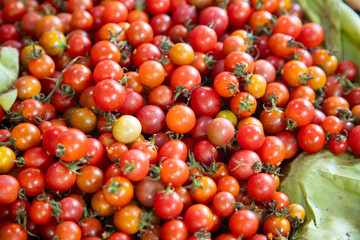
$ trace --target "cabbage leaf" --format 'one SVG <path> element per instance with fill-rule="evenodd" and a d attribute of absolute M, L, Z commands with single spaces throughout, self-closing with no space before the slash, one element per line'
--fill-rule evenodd
<path fill-rule="evenodd" d="M 9 47 L 3 47 L 0 51 L 0 106 L 6 111 L 8 111 L 17 98 L 17 90 L 13 88 L 13 84 L 14 84 L 18 77 L 19 69 L 19 54 L 17 50 L 13 48 Z"/>
<path fill-rule="evenodd" d="M 313 154 L 303 152 L 295 159 L 286 165 L 282 170 L 283 177 L 279 191 L 285 192 L 292 202 L 301 204 L 306 209 L 306 218 L 300 233 L 301 239 L 313 240 L 318 239 L 341 240 L 350 240 L 359 239 L 360 233 L 360 158 L 356 157 L 350 153 L 346 153 L 339 155 L 334 155 L 329 151 L 325 149 L 317 153 Z"/>

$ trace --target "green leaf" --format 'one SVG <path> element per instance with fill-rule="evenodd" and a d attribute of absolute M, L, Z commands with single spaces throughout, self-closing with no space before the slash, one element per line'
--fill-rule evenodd
<path fill-rule="evenodd" d="M 19 71 L 19 55 L 17 50 L 13 48 L 9 47 L 3 47 L 0 52 L 0 94 L 6 92 L 10 89 L 17 79 Z"/>
<path fill-rule="evenodd" d="M 302 153 L 290 163 L 285 166 L 282 172 L 285 175 L 281 184 L 280 191 L 285 192 L 292 202 L 301 204 L 306 209 L 306 217 L 304 225 L 301 230 L 301 237 L 311 240 L 316 239 L 329 239 L 338 240 L 357 239 L 360 235 L 360 159 L 349 153 L 345 153 L 340 155 L 335 155 L 325 149 L 316 154 Z"/>
<path fill-rule="evenodd" d="M 18 52 L 15 48 L 7 47 L 3 47 L 0 52 L 0 106 L 6 111 L 10 110 L 11 107 L 15 101 L 17 97 L 17 89 L 12 89 L 14 84 L 18 77 L 19 69 L 19 56 Z"/>
<path fill-rule="evenodd" d="M 5 93 L 1 94 L 0 95 L 0 105 L 4 110 L 5 111 L 9 111 L 11 107 L 15 101 L 17 97 L 17 89 L 12 89 Z"/>

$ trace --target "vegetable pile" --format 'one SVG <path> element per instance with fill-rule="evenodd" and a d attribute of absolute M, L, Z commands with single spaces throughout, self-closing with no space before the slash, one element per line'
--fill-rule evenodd
<path fill-rule="evenodd" d="M 347 206 L 359 199 L 359 165 L 353 156 L 360 155 L 360 88 L 358 84 L 358 50 L 359 29 L 350 27 L 351 16 L 359 22 L 358 16 L 341 1 L 313 1 L 299 0 L 300 4 L 286 0 L 149 0 L 145 1 L 125 0 L 2 0 L 0 19 L 0 239 L 125 240 L 135 239 L 218 240 L 320 239 L 329 236 L 318 231 L 323 226 L 349 224 L 335 235 L 340 239 L 356 234 L 358 223 L 347 219 L 356 210 Z M 326 196 L 331 199 L 333 193 L 326 185 L 335 185 L 336 198 L 343 203 L 334 209 L 331 202 L 324 205 L 332 210 L 324 214 L 319 207 Z M 328 25 L 324 24 L 324 3 L 334 7 L 328 11 L 338 12 Z M 280 188 L 280 168 L 294 158 L 286 167 L 285 176 Z M 340 212 L 345 216 L 340 223 L 331 217 Z M 306 23 L 302 15 L 313 21 Z M 340 161 L 333 157 L 340 153 Z M 327 179 L 318 184 L 324 175 Z"/>

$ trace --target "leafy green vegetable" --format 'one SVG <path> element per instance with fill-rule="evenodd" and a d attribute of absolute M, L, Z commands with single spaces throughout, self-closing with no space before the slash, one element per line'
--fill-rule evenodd
<path fill-rule="evenodd" d="M 282 172 L 285 176 L 281 184 L 280 191 L 286 193 L 292 202 L 301 204 L 306 209 L 306 219 L 304 225 L 301 230 L 301 237 L 309 240 L 318 239 L 344 240 L 351 239 L 359 239 L 360 233 L 360 164 L 360 159 L 349 153 L 345 153 L 340 155 L 335 155 L 325 149 L 316 154 L 302 153 L 290 163 L 285 166 Z"/>
<path fill-rule="evenodd" d="M 0 52 L 0 104 L 6 112 L 9 110 L 16 99 L 17 94 L 17 90 L 12 88 L 13 84 L 14 84 L 18 77 L 19 69 L 19 55 L 17 50 L 13 48 L 9 47 L 3 47 Z"/>
<path fill-rule="evenodd" d="M 337 55 L 340 60 L 349 60 L 353 61 L 360 67 L 360 16 L 348 6 L 340 0 L 299 0 L 306 17 L 309 21 L 319 23 L 324 29 L 325 35 L 324 44 L 327 49 L 338 49 Z M 358 82 L 360 82 L 360 75 L 358 78 Z"/>

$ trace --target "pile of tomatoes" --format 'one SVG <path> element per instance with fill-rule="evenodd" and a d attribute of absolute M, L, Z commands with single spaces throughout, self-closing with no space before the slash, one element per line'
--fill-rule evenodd
<path fill-rule="evenodd" d="M 360 108 L 360 89 L 354 82 L 358 74 L 358 67 L 351 61 L 338 61 L 334 51 L 319 48 L 324 38 L 323 28 L 315 23 L 303 23 L 301 6 L 288 0 L 149 0 L 145 1 L 125 0 L 1 0 L 0 21 L 0 47 L 13 47 L 19 51 L 21 70 L 14 86 L 18 92 L 18 98 L 9 112 L 0 111 L 1 124 L 0 135 L 0 240 L 11 239 L 113 240 L 150 239 L 178 240 L 195 239 L 236 240 L 296 239 L 299 235 L 297 230 L 305 218 L 304 208 L 296 203 L 291 204 L 286 194 L 278 191 L 280 167 L 283 160 L 295 158 L 300 151 L 315 153 L 326 147 L 336 154 L 350 150 L 360 156 L 360 126 L 356 126 L 359 120 Z"/>

